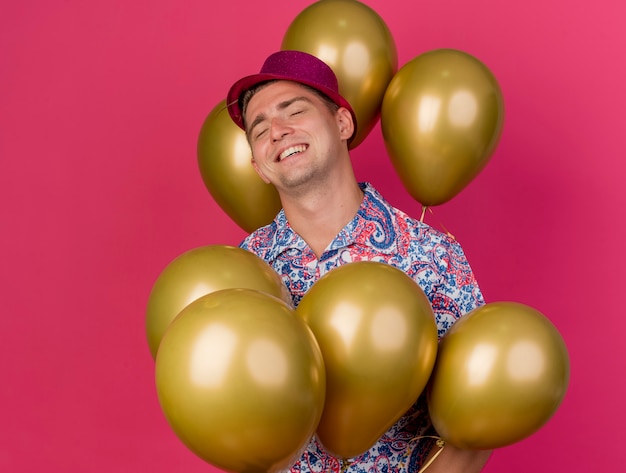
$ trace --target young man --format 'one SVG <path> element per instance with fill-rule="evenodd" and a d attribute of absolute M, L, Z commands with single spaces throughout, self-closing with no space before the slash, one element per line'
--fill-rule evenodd
<path fill-rule="evenodd" d="M 330 67 L 312 55 L 295 51 L 280 51 L 268 57 L 259 74 L 244 77 L 231 87 L 227 100 L 229 112 L 235 123 L 245 130 L 252 152 L 252 164 L 262 179 L 277 188 L 283 208 L 272 223 L 254 232 L 240 245 L 265 260 L 281 275 L 291 292 L 296 306 L 315 281 L 335 267 L 354 261 L 377 259 L 401 269 L 417 282 L 429 298 L 435 313 L 440 338 L 461 315 L 485 303 L 460 245 L 454 240 L 390 206 L 370 184 L 356 182 L 347 145 L 356 131 L 356 119 L 351 106 L 338 92 L 337 80 Z M 428 416 L 425 397 L 421 396 L 414 406 L 367 452 L 347 462 L 347 473 L 396 472 L 417 472 L 429 457 L 439 450 L 429 436 L 436 435 Z M 428 468 L 429 473 L 480 472 L 490 452 L 459 450 L 447 444 L 441 453 Z M 327 453 L 317 440 L 313 439 L 291 472 L 340 472 L 341 463 Z"/>

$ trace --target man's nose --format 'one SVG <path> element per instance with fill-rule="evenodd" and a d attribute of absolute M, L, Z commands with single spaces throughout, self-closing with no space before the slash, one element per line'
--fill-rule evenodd
<path fill-rule="evenodd" d="M 286 121 L 278 117 L 276 117 L 271 120 L 270 129 L 270 135 L 272 140 L 275 141 L 281 140 L 284 136 L 288 135 L 292 130 L 292 129 Z"/>

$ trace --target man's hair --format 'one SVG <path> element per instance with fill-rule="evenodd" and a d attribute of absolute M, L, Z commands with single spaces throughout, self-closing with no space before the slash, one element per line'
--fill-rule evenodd
<path fill-rule="evenodd" d="M 247 127 L 245 116 L 249 102 L 254 95 L 261 90 L 271 84 L 279 81 L 283 79 L 276 79 L 259 83 L 249 89 L 245 90 L 240 96 L 238 101 L 243 120 L 244 128 Z M 296 83 L 319 97 L 330 111 L 331 113 L 335 114 L 340 107 L 324 93 L 308 85 L 297 82 Z"/>

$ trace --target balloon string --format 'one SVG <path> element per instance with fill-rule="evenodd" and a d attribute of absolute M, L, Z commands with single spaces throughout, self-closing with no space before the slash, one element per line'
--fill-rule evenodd
<path fill-rule="evenodd" d="M 437 458 L 442 452 L 445 446 L 445 441 L 439 437 L 433 436 L 418 436 L 414 439 L 431 438 L 436 439 L 436 445 L 439 449 L 427 463 L 422 466 L 418 473 L 423 473 Z"/>
<path fill-rule="evenodd" d="M 422 206 L 422 211 L 420 219 L 420 223 L 424 223 L 424 220 L 425 214 L 427 210 L 429 211 L 431 215 L 435 215 L 431 207 L 426 206 Z M 439 221 L 439 224 L 444 231 L 447 235 L 449 237 L 455 240 L 456 240 L 455 236 L 449 231 L 441 221 Z"/>
<path fill-rule="evenodd" d="M 435 444 L 439 449 L 427 463 L 423 465 L 421 469 L 416 473 L 423 473 L 435 460 L 442 452 L 445 445 L 445 441 L 437 436 L 425 435 L 417 436 L 413 437 L 411 441 L 423 439 L 428 438 L 436 440 Z M 400 464 L 400 470 L 404 467 L 403 463 Z"/>
<path fill-rule="evenodd" d="M 436 445 L 439 449 L 429 460 L 428 462 L 424 464 L 420 470 L 416 473 L 423 473 L 437 458 L 442 452 L 445 446 L 445 441 L 439 437 L 433 436 L 423 435 L 425 436 L 417 436 L 412 440 L 417 440 L 427 438 L 436 439 Z M 341 467 L 340 472 L 345 473 L 349 466 L 349 460 L 345 458 L 341 460 Z"/>

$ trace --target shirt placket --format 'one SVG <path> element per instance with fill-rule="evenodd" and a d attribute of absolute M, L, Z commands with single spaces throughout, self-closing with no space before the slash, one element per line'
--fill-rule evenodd
<path fill-rule="evenodd" d="M 303 261 L 303 265 L 306 269 L 306 279 L 309 281 L 316 281 L 320 276 L 320 266 L 319 261 L 314 253 L 308 248 L 302 257 Z"/>

